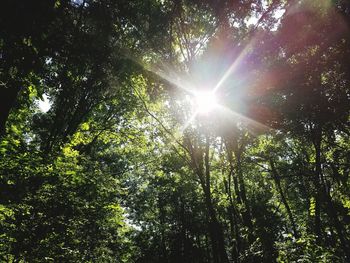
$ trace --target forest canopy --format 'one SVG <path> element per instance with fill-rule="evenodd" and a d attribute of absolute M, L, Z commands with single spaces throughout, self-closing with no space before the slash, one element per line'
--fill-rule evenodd
<path fill-rule="evenodd" d="M 131 0 L 2 0 L 0 9 L 0 262 L 100 262 L 171 263 L 289 262 L 350 262 L 350 2 L 345 0 Z"/>

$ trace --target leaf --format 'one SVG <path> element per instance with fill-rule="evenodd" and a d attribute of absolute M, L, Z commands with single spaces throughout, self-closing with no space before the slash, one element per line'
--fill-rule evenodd
<path fill-rule="evenodd" d="M 311 197 L 310 200 L 310 206 L 309 210 L 310 216 L 315 216 L 315 213 L 316 201 L 314 197 Z"/>

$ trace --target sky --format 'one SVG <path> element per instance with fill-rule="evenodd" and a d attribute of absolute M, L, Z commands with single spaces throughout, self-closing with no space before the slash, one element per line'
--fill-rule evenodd
<path fill-rule="evenodd" d="M 38 106 L 40 111 L 46 113 L 51 107 L 51 103 L 47 95 L 45 93 L 42 100 L 38 100 Z"/>

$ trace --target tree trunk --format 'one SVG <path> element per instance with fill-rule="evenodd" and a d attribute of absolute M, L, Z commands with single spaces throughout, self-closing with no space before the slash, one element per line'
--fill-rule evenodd
<path fill-rule="evenodd" d="M 321 222 L 321 177 L 320 179 L 321 173 L 321 162 L 320 155 L 321 135 L 321 131 L 316 131 L 313 140 L 315 151 L 316 156 L 315 169 L 314 181 L 315 193 L 314 197 L 315 199 L 315 209 L 314 228 L 314 232 L 316 236 L 316 240 L 318 244 L 321 244 L 322 239 Z"/>
<path fill-rule="evenodd" d="M 242 213 L 242 217 L 245 225 L 249 228 L 249 242 L 253 242 L 253 238 L 251 233 L 253 232 L 253 228 L 250 205 L 247 200 L 246 193 L 245 184 L 243 176 L 242 168 L 241 163 L 241 156 L 239 153 L 235 153 L 237 170 L 238 179 L 240 195 L 241 195 L 241 199 L 245 209 Z"/>
<path fill-rule="evenodd" d="M 0 89 L 0 136 L 4 135 L 6 130 L 6 123 L 11 110 L 16 100 L 19 90 L 20 89 L 15 88 L 11 88 L 1 84 Z"/>
<path fill-rule="evenodd" d="M 229 262 L 227 254 L 225 249 L 225 245 L 223 231 L 222 227 L 219 221 L 218 221 L 211 197 L 211 185 L 210 174 L 209 151 L 209 136 L 206 136 L 205 154 L 204 158 L 205 170 L 205 185 L 204 190 L 206 206 L 208 210 L 210 220 L 209 227 L 209 231 L 211 236 L 212 246 L 213 250 L 214 262 L 221 263 L 227 263 Z"/>
<path fill-rule="evenodd" d="M 287 200 L 284 194 L 283 190 L 281 186 L 280 178 L 277 170 L 272 159 L 269 160 L 273 178 L 277 189 L 280 195 L 282 201 L 287 211 L 288 216 L 293 229 L 294 237 L 298 239 L 299 235 L 297 231 L 296 226 L 293 215 Z"/>
<path fill-rule="evenodd" d="M 227 210 L 230 224 L 231 236 L 232 237 L 234 237 L 232 243 L 232 258 L 234 262 L 239 262 L 240 246 L 240 239 L 237 222 L 237 216 L 235 212 L 231 189 L 231 182 L 230 177 L 231 179 L 232 168 L 228 176 L 229 180 L 227 182 L 226 178 L 225 181 L 224 179 L 225 189 L 229 203 L 228 209 Z"/>
<path fill-rule="evenodd" d="M 323 200 L 325 202 L 327 215 L 331 218 L 339 239 L 342 248 L 348 260 L 350 259 L 349 244 L 346 235 L 346 231 L 340 221 L 339 222 L 338 214 L 335 208 L 331 197 L 327 191 L 322 171 L 321 152 L 322 135 L 322 131 L 323 130 L 319 129 L 313 141 L 314 144 L 316 160 L 315 165 L 315 173 L 316 171 L 315 179 L 316 183 L 315 188 L 316 186 L 317 195 L 319 196 L 319 200 Z M 318 230 L 321 232 L 321 229 Z M 314 222 L 317 223 L 319 222 Z"/>

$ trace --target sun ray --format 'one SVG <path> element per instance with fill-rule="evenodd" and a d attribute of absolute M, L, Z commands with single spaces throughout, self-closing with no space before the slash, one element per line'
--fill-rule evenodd
<path fill-rule="evenodd" d="M 249 125 L 254 126 L 252 127 L 260 131 L 266 131 L 271 130 L 271 128 L 263 124 L 248 117 L 244 115 L 230 109 L 222 105 L 218 105 L 220 111 L 221 111 L 225 114 L 227 114 L 235 118 L 242 120 Z"/>
<path fill-rule="evenodd" d="M 197 116 L 198 115 L 198 111 L 195 111 L 190 117 L 182 126 L 180 130 L 181 135 L 183 132 L 184 134 L 184 132 L 191 124 Z"/>
<path fill-rule="evenodd" d="M 142 62 L 130 55 L 129 58 L 138 64 L 146 70 L 166 81 L 170 83 L 175 87 L 179 89 L 184 91 L 192 97 L 199 99 L 201 92 L 198 92 L 195 85 L 183 75 L 178 73 L 170 66 L 165 63 L 162 63 L 161 67 L 155 67 Z M 255 44 L 256 38 L 253 38 L 244 48 L 235 60 L 221 78 L 212 90 L 206 91 L 214 96 L 221 87 L 229 77 L 239 67 L 241 63 L 247 55 L 250 50 Z M 222 105 L 214 99 L 203 99 L 208 101 L 206 103 L 214 103 L 217 110 L 221 111 L 225 114 L 235 117 L 237 120 L 241 120 L 257 129 L 262 130 L 267 130 L 270 128 L 265 125 L 241 114 L 230 109 Z M 181 136 L 184 132 L 194 121 L 199 114 L 203 114 L 207 113 L 212 110 L 211 107 L 215 107 L 210 105 L 205 105 L 206 102 L 199 102 L 199 104 L 204 104 L 196 108 L 187 121 L 181 125 L 178 136 Z M 177 140 L 177 136 L 172 139 Z M 204 107 L 201 109 L 199 108 Z"/>
<path fill-rule="evenodd" d="M 220 88 L 227 79 L 236 69 L 239 66 L 241 62 L 246 56 L 249 50 L 255 43 L 255 38 L 253 38 L 244 48 L 237 58 L 231 65 L 221 78 L 216 85 L 213 90 L 214 94 Z"/>
<path fill-rule="evenodd" d="M 186 79 L 183 75 L 179 74 L 170 66 L 163 62 L 162 61 L 161 69 L 151 65 L 148 65 L 127 52 L 126 53 L 126 57 L 142 67 L 145 70 L 153 74 L 170 83 L 176 87 L 190 94 L 194 95 L 194 91 L 193 84 L 191 84 L 189 80 L 188 82 Z"/>

